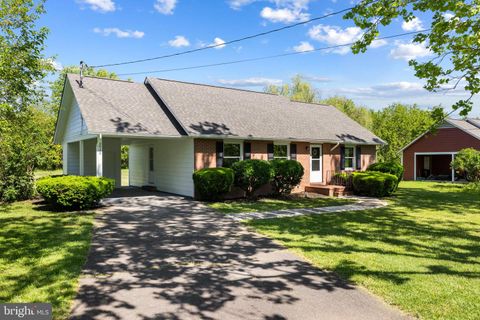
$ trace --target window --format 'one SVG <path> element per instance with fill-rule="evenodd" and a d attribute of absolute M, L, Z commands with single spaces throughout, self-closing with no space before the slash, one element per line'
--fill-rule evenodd
<path fill-rule="evenodd" d="M 154 171 L 154 149 L 155 148 L 151 147 L 149 149 L 149 171 Z"/>
<path fill-rule="evenodd" d="M 224 143 L 224 148 L 223 167 L 227 167 L 227 168 L 231 167 L 234 163 L 241 160 L 241 144 L 239 143 Z"/>
<path fill-rule="evenodd" d="M 274 147 L 274 159 L 288 159 L 288 145 L 286 144 L 275 144 Z"/>
<path fill-rule="evenodd" d="M 345 165 L 344 163 L 345 169 L 348 169 L 353 170 L 355 167 L 355 148 L 352 146 L 345 146 L 344 153 L 344 159 Z"/>

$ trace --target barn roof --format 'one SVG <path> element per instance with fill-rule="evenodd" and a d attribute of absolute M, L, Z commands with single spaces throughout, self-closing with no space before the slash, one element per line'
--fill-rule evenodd
<path fill-rule="evenodd" d="M 460 119 L 448 118 L 439 126 L 445 128 L 452 127 L 457 128 L 476 138 L 480 140 L 480 119 Z M 413 144 L 426 134 L 430 132 L 430 129 L 420 135 L 400 150 L 402 152 Z"/>

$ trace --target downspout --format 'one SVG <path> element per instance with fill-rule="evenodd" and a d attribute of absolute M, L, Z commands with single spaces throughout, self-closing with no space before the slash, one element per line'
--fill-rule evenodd
<path fill-rule="evenodd" d="M 334 151 L 340 144 L 340 142 L 337 143 L 337 144 L 330 149 L 330 151 Z"/>

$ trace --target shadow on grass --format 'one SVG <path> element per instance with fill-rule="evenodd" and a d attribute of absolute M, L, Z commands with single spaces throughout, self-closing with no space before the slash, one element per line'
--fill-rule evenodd
<path fill-rule="evenodd" d="M 391 205 L 384 208 L 355 212 L 347 212 L 263 220 L 251 220 L 248 224 L 282 242 L 289 247 L 301 250 L 307 254 L 311 252 L 330 253 L 334 256 L 338 254 L 372 254 L 396 256 L 402 262 L 401 257 L 409 258 L 430 259 L 435 263 L 427 266 L 426 272 L 394 271 L 376 271 L 349 259 L 340 260 L 332 269 L 346 279 L 351 279 L 357 275 L 363 275 L 401 284 L 409 281 L 412 274 L 448 275 L 470 278 L 480 278 L 480 272 L 476 271 L 479 264 L 480 248 L 479 221 L 464 216 L 473 217 L 475 213 L 479 213 L 479 199 L 468 192 L 462 192 L 462 188 L 455 185 L 445 186 L 439 183 L 427 188 L 400 188 L 396 196 L 391 198 Z M 476 268 L 468 271 L 456 271 L 444 265 L 447 260 Z"/>
<path fill-rule="evenodd" d="M 51 302 L 56 316 L 67 317 L 70 303 L 75 294 L 76 281 L 85 262 L 90 242 L 92 227 L 92 213 L 84 213 L 80 215 L 76 213 L 56 213 L 40 210 L 29 202 L 0 206 L 0 242 L 1 262 L 0 267 L 3 271 L 0 275 L 0 301 L 15 302 Z M 19 301 L 27 299 L 30 301 Z"/>

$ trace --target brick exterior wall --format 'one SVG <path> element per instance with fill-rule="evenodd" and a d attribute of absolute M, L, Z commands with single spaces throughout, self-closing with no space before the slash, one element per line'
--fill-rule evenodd
<path fill-rule="evenodd" d="M 208 139 L 194 139 L 194 169 L 197 170 L 205 168 L 212 168 L 216 167 L 216 140 Z"/>
<path fill-rule="evenodd" d="M 273 142 L 265 141 L 251 141 L 251 159 L 268 160 L 267 145 Z"/>
<path fill-rule="evenodd" d="M 341 148 L 339 144 L 336 148 L 335 144 L 323 144 L 322 148 L 323 154 L 323 182 L 327 184 L 329 183 L 332 177 L 335 173 L 340 171 L 340 160 L 341 162 L 340 152 Z M 332 149 L 335 147 L 333 151 Z"/>
<path fill-rule="evenodd" d="M 206 168 L 211 168 L 216 166 L 216 140 L 210 139 L 195 139 L 194 146 L 195 170 Z M 340 145 L 333 150 L 334 144 L 322 144 L 323 156 L 323 182 L 327 184 L 336 172 L 340 172 Z M 299 186 L 292 191 L 294 192 L 303 192 L 305 187 L 310 184 L 310 143 L 306 142 L 294 142 L 297 146 L 297 160 L 303 165 L 305 172 L 303 178 Z M 267 145 L 273 142 L 267 141 L 250 141 L 251 145 L 251 159 L 268 160 Z M 371 163 L 375 162 L 376 156 L 376 146 L 361 146 L 362 160 L 362 170 L 365 170 Z"/>
<path fill-rule="evenodd" d="M 303 192 L 305 187 L 305 186 L 309 185 L 310 181 L 310 151 L 309 149 L 310 143 L 306 142 L 296 142 L 297 148 L 297 161 L 299 161 L 302 165 L 304 169 L 304 175 L 301 182 L 299 186 L 295 188 L 292 192 Z"/>
<path fill-rule="evenodd" d="M 403 152 L 403 163 L 405 171 L 404 178 L 406 180 L 414 180 L 414 154 L 417 152 L 457 152 L 465 148 L 474 148 L 480 151 L 480 140 L 479 140 L 467 133 L 457 128 L 439 128 L 435 133 L 425 135 L 419 139 L 406 149 Z"/>
<path fill-rule="evenodd" d="M 361 169 L 362 171 L 366 170 L 368 166 L 376 161 L 376 146 L 372 146 L 368 145 L 370 146 L 361 146 Z"/>

